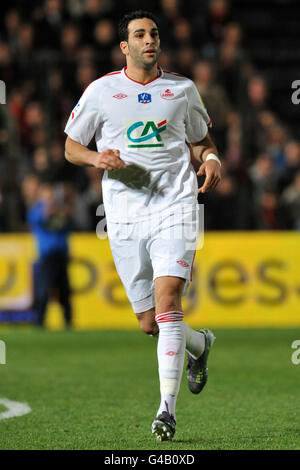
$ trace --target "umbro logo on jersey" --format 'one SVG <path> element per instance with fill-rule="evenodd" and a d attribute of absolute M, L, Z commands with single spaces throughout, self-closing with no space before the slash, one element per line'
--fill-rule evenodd
<path fill-rule="evenodd" d="M 189 267 L 189 265 L 186 261 L 182 260 L 178 260 L 177 263 L 181 265 L 183 267 Z"/>
<path fill-rule="evenodd" d="M 174 94 L 170 89 L 166 89 L 165 91 L 160 93 L 161 98 L 168 100 L 170 100 L 174 98 Z"/>
<path fill-rule="evenodd" d="M 128 95 L 121 93 L 117 94 L 112 96 L 117 99 L 123 99 L 127 97 L 128 97 Z"/>
<path fill-rule="evenodd" d="M 138 95 L 138 102 L 140 103 L 147 104 L 145 103 L 150 103 L 152 101 L 151 96 L 151 94 L 146 93 L 142 93 Z"/>

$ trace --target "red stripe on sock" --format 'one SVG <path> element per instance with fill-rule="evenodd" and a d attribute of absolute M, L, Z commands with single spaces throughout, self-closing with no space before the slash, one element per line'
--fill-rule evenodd
<path fill-rule="evenodd" d="M 183 312 L 173 311 L 169 311 L 171 312 L 163 312 L 155 315 L 155 319 L 157 323 L 178 321 L 182 321 L 184 315 Z"/>

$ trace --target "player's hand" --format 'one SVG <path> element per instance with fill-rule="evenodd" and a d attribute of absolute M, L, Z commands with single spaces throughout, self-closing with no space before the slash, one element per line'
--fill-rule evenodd
<path fill-rule="evenodd" d="M 125 168 L 126 164 L 125 163 L 120 157 L 120 151 L 116 149 L 107 149 L 100 153 L 97 153 L 97 155 L 93 160 L 93 165 L 97 168 L 108 170 L 114 170 L 118 169 Z"/>
<path fill-rule="evenodd" d="M 217 161 L 213 160 L 207 160 L 209 161 L 203 163 L 200 167 L 197 173 L 197 176 L 206 175 L 206 177 L 203 185 L 198 189 L 198 193 L 204 193 L 211 190 L 215 189 L 221 179 L 221 169 L 220 165 Z"/>

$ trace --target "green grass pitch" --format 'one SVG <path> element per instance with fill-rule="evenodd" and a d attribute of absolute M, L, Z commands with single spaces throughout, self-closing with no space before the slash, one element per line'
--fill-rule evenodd
<path fill-rule="evenodd" d="M 209 380 L 202 393 L 196 396 L 189 393 L 184 372 L 177 404 L 177 427 L 174 442 L 156 442 L 149 429 L 159 404 L 159 393 L 156 352 L 156 339 L 149 337 L 138 331 L 65 331 L 59 332 L 41 331 L 30 328 L 0 329 L 0 338 L 6 342 L 7 365 L 0 365 L 0 397 L 26 403 L 32 408 L 32 412 L 24 416 L 0 420 L 0 449 L 49 449 L 162 450 L 233 449 L 300 449 L 300 427 L 299 420 L 300 398 L 299 388 L 300 378 L 300 366 L 292 363 L 292 342 L 300 337 L 300 329 L 270 330 L 214 330 L 217 338 L 209 359 Z"/>

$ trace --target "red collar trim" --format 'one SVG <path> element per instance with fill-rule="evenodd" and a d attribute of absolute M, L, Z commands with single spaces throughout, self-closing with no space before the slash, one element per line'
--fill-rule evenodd
<path fill-rule="evenodd" d="M 151 80 L 145 83 L 140 82 L 133 79 L 128 76 L 126 72 L 127 66 L 125 66 L 123 70 L 126 77 L 130 80 L 136 83 L 140 84 L 144 86 L 156 80 L 162 76 L 162 70 L 159 66 L 158 69 L 159 73 L 158 76 Z"/>

